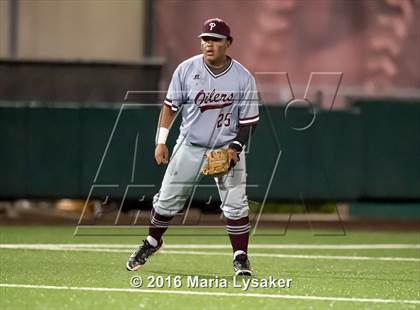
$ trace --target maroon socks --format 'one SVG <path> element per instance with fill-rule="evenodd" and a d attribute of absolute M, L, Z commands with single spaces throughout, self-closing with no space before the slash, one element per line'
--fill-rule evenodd
<path fill-rule="evenodd" d="M 167 217 L 169 216 L 163 216 L 159 214 L 153 209 L 152 209 L 150 217 L 149 232 L 149 236 L 146 238 L 150 245 L 154 246 L 154 247 L 158 245 L 158 243 L 161 239 L 162 235 L 165 233 L 168 228 L 169 222 L 173 217 L 173 216 Z"/>
<path fill-rule="evenodd" d="M 238 255 L 243 253 L 247 253 L 248 247 L 249 233 L 250 229 L 249 216 L 237 220 L 227 219 L 226 229 L 229 235 L 229 236 L 234 254 L 234 258 Z"/>
<path fill-rule="evenodd" d="M 247 216 L 237 220 L 227 219 L 226 230 L 229 236 L 234 254 L 234 258 L 235 257 L 240 254 L 247 253 L 248 249 L 248 246 L 250 226 L 249 217 Z M 150 219 L 149 230 L 149 236 L 146 238 L 151 246 L 157 246 L 162 236 L 168 228 L 169 223 L 173 216 L 163 216 L 159 214 L 152 208 Z"/>

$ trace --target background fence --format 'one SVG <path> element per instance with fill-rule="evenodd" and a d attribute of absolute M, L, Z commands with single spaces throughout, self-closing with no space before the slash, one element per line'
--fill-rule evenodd
<path fill-rule="evenodd" d="M 286 118 L 284 107 L 261 106 L 261 121 L 251 141 L 247 158 L 249 194 L 250 199 L 262 201 L 268 188 L 270 200 L 295 200 L 302 196 L 307 200 L 420 199 L 420 105 L 408 100 L 390 101 L 349 98 L 351 109 L 344 111 L 318 111 L 314 125 L 303 131 L 292 129 L 306 123 L 313 117 L 309 108 L 290 108 Z M 127 185 L 134 184 L 147 186 L 128 191 L 127 197 L 151 196 L 158 191 L 164 169 L 154 163 L 154 142 L 159 106 L 130 103 L 115 105 L 103 104 L 75 105 L 35 102 L 1 102 L 0 115 L 0 141 L 2 148 L 0 163 L 3 176 L 0 180 L 0 198 L 22 197 L 33 198 L 86 197 L 93 185 L 116 184 L 120 187 L 113 190 L 116 197 L 122 197 Z M 204 199 L 217 191 L 213 188 L 204 187 L 197 190 L 197 197 Z M 169 144 L 173 145 L 178 132 L 178 127 L 175 123 Z M 138 147 L 135 153 L 136 138 Z"/>

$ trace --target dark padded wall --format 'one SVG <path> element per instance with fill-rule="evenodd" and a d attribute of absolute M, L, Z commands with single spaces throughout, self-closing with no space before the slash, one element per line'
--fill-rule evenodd
<path fill-rule="evenodd" d="M 293 108 L 286 119 L 283 107 L 261 107 L 261 121 L 251 141 L 247 158 L 248 174 L 248 193 L 251 200 L 262 201 L 269 187 L 268 199 L 294 200 L 331 200 L 394 199 L 407 200 L 420 199 L 420 104 L 407 102 L 376 102 L 356 100 L 352 111 L 322 111 L 317 113 L 314 125 L 303 131 L 292 129 L 307 123 L 313 115 L 306 109 Z M 157 106 L 128 104 L 120 111 L 120 104 L 107 108 L 101 106 L 79 107 L 63 107 L 59 104 L 37 105 L 27 102 L 0 102 L 0 165 L 2 176 L 0 180 L 0 198 L 35 197 L 57 198 L 62 197 L 87 197 L 93 185 L 116 185 L 115 196 L 122 197 L 127 189 L 127 197 L 134 198 L 144 195 L 149 199 L 159 188 L 164 169 L 154 163 L 154 139 L 159 111 Z M 206 199 L 211 195 L 217 195 L 216 188 L 200 187 L 197 191 L 197 198 Z M 178 130 L 172 130 L 169 141 L 170 148 L 174 145 Z M 204 179 L 202 184 L 213 184 L 212 179 Z M 136 136 L 138 149 L 135 153 Z M 101 168 L 95 181 L 99 165 Z"/>

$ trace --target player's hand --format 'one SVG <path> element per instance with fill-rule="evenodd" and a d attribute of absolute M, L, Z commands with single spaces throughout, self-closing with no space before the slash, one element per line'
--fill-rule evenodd
<path fill-rule="evenodd" d="M 167 164 L 168 164 L 169 158 L 169 152 L 167 146 L 164 144 L 157 144 L 155 150 L 155 159 L 158 165 Z"/>
<path fill-rule="evenodd" d="M 238 155 L 236 151 L 230 148 L 227 149 L 230 160 L 230 168 L 234 167 L 239 160 L 239 159 Z"/>

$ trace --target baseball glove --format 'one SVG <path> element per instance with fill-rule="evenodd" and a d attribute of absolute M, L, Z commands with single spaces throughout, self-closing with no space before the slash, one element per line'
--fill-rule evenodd
<path fill-rule="evenodd" d="M 206 162 L 202 170 L 202 173 L 207 176 L 218 177 L 222 176 L 228 173 L 229 169 L 235 165 L 238 158 L 234 150 L 227 148 L 229 149 L 218 149 L 210 152 L 204 156 Z"/>

